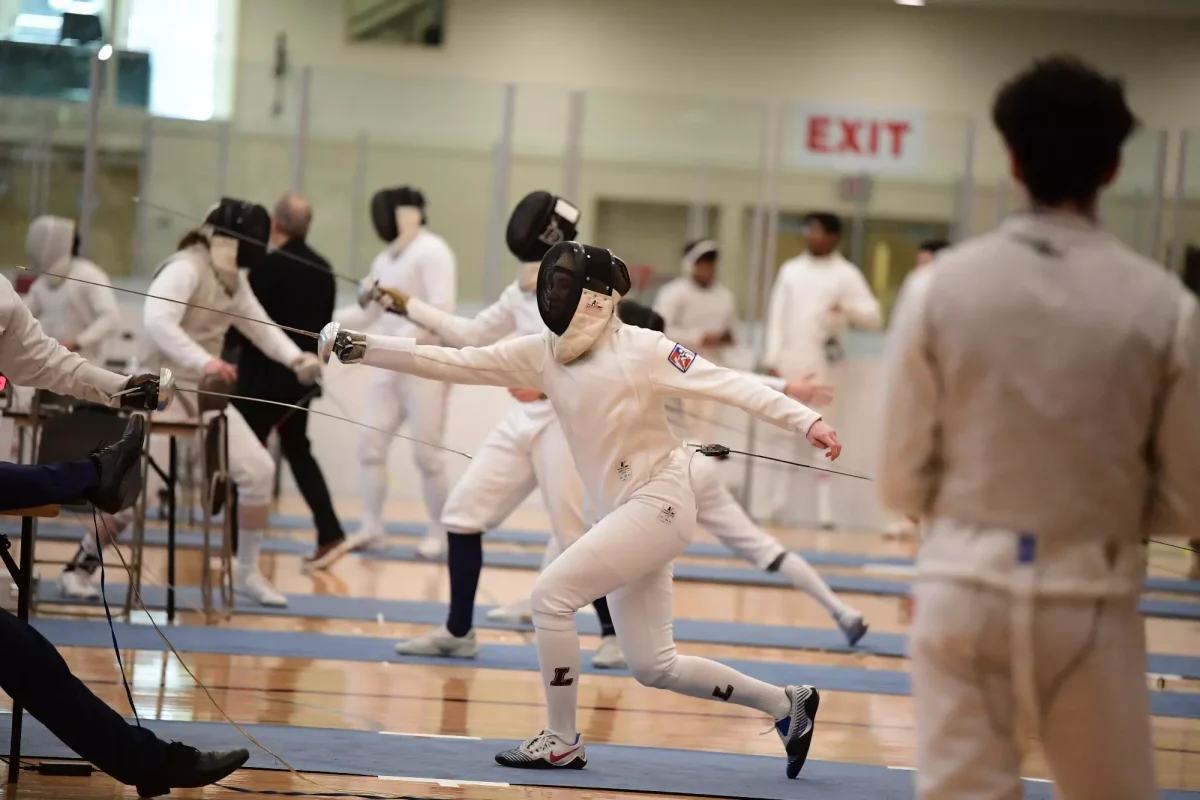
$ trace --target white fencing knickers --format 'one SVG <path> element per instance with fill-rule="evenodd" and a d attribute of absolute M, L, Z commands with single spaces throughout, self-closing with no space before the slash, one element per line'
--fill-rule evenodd
<path fill-rule="evenodd" d="M 360 467 L 362 508 L 362 530 L 375 534 L 383 534 L 383 508 L 387 493 L 386 458 L 394 437 L 386 432 L 394 432 L 407 422 L 409 437 L 425 444 L 411 443 L 414 461 L 421 478 L 422 495 L 430 521 L 429 535 L 441 535 L 441 521 L 448 492 L 448 483 L 445 471 L 445 452 L 438 448 L 443 444 L 446 410 L 449 388 L 447 384 L 385 370 L 373 370 L 363 406 L 363 423 L 379 430 L 361 429 L 359 436 L 358 456 Z"/>
<path fill-rule="evenodd" d="M 910 640 L 916 727 L 916 781 L 919 800 L 1022 800 L 1021 770 L 1025 732 L 1038 734 L 1060 800 L 1130 800 L 1157 797 L 1147 684 L 1144 624 L 1136 596 L 1095 599 L 1024 597 L 964 580 L 931 577 L 919 579 L 915 593 L 915 618 Z"/>
<path fill-rule="evenodd" d="M 539 489 L 549 518 L 554 539 L 560 548 L 566 548 L 579 538 L 584 530 L 582 514 L 582 486 L 559 422 L 547 400 L 514 407 L 480 445 L 463 475 L 451 492 L 441 521 L 447 530 L 458 533 L 486 532 L 499 526 L 535 488 Z"/>

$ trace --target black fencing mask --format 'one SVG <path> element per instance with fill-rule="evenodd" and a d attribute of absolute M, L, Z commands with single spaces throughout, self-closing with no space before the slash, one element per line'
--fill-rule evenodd
<path fill-rule="evenodd" d="M 579 210 L 568 201 L 545 191 L 535 191 L 525 196 L 512 211 L 506 232 L 506 242 L 510 251 L 520 262 L 518 285 L 522 291 L 535 291 L 541 259 L 551 247 L 562 242 L 574 240 L 577 234 L 577 225 L 580 215 Z"/>
<path fill-rule="evenodd" d="M 651 308 L 631 300 L 625 299 L 620 302 L 617 307 L 617 315 L 623 323 L 660 332 L 665 332 L 665 321 L 663 317 Z"/>
<path fill-rule="evenodd" d="M 207 215 L 205 223 L 210 229 L 210 244 L 214 249 L 214 254 L 218 251 L 234 254 L 231 260 L 234 268 L 240 267 L 253 268 L 259 264 L 265 256 L 271 229 L 271 217 L 263 206 L 243 200 L 225 197 Z M 220 244 L 215 244 L 217 239 L 226 240 Z"/>
<path fill-rule="evenodd" d="M 538 274 L 536 290 L 540 317 L 554 336 L 553 347 L 556 360 L 566 364 L 586 351 L 596 340 L 607 324 L 619 299 L 630 291 L 631 283 L 625 263 L 606 249 L 572 242 L 564 242 L 551 247 L 542 259 Z"/>
<path fill-rule="evenodd" d="M 375 230 L 382 241 L 390 244 L 402 240 L 406 245 L 425 222 L 425 198 L 419 190 L 405 186 L 391 189 L 381 189 L 374 194 L 370 202 L 370 217 Z"/>

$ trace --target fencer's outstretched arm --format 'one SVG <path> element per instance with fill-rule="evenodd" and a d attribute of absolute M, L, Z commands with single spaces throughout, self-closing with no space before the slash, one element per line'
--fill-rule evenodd
<path fill-rule="evenodd" d="M 198 285 L 200 277 L 198 272 L 186 258 L 177 258 L 164 266 L 150 284 L 143 314 L 144 330 L 158 349 L 184 369 L 199 374 L 213 357 L 183 330 L 181 322 L 187 309 L 187 303 Z"/>
<path fill-rule="evenodd" d="M 855 268 L 849 272 L 840 302 L 844 312 L 853 326 L 866 330 L 879 330 L 882 325 L 882 313 L 880 305 L 861 271 Z"/>
<path fill-rule="evenodd" d="M 1153 441 L 1151 470 L 1153 495 L 1147 516 L 1146 535 L 1152 538 L 1176 535 L 1195 536 L 1200 526 L 1200 429 L 1200 346 L 1200 312 L 1195 296 L 1186 291 L 1181 293 L 1179 313 L 1174 344 L 1167 366 L 1167 380 L 1163 395 L 1157 430 L 1153 432 Z"/>
<path fill-rule="evenodd" d="M 128 378 L 93 365 L 81 356 L 68 350 L 43 332 L 40 326 L 6 278 L 0 281 L 0 371 L 16 384 L 72 396 L 107 405 L 114 405 L 114 396 L 125 388 Z"/>
<path fill-rule="evenodd" d="M 362 364 L 403 372 L 425 378 L 451 383 L 542 389 L 541 372 L 546 353 L 545 339 L 540 335 L 530 335 L 479 348 L 470 347 L 461 349 L 419 344 L 413 339 L 366 334 Z"/>
<path fill-rule="evenodd" d="M 497 342 L 516 331 L 516 321 L 511 311 L 511 307 L 503 298 L 483 310 L 473 318 L 459 316 L 416 298 L 409 298 L 407 305 L 407 315 L 412 321 L 434 333 L 452 347 L 479 347 Z M 514 285 L 504 291 L 520 291 Z"/>
<path fill-rule="evenodd" d="M 884 374 L 882 398 L 881 441 L 876 477 L 877 490 L 883 506 L 911 518 L 924 516 L 933 500 L 940 478 L 940 453 L 939 388 L 931 357 L 933 343 L 929 340 L 925 320 L 928 290 L 931 274 L 926 271 L 912 275 L 902 289 L 904 302 L 896 306 L 884 359 Z"/>
<path fill-rule="evenodd" d="M 118 303 L 108 275 L 101 269 L 97 267 L 88 271 L 88 278 L 96 283 L 79 285 L 94 316 L 93 321 L 74 338 L 80 348 L 90 348 L 100 344 L 102 340 L 116 332 L 120 326 L 121 317 Z M 94 285 L 100 283 L 105 285 Z"/>
<path fill-rule="evenodd" d="M 740 408 L 760 419 L 783 429 L 807 435 L 809 429 L 822 417 L 819 413 L 756 380 L 730 369 L 718 366 L 691 352 L 678 353 L 676 344 L 661 334 L 653 333 L 656 338 L 643 365 L 654 389 L 664 395 L 704 400 L 715 400 L 724 404 Z"/>
<path fill-rule="evenodd" d="M 239 279 L 239 288 L 233 298 L 232 312 L 262 322 L 231 318 L 233 326 L 261 351 L 270 358 L 285 366 L 292 367 L 303 357 L 303 352 L 282 329 L 278 328 L 257 299 L 246 278 L 243 274 Z"/>

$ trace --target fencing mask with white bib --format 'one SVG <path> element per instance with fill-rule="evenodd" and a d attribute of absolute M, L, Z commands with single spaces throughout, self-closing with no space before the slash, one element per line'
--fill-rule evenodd
<path fill-rule="evenodd" d="M 264 206 L 233 198 L 223 197 L 206 215 L 203 231 L 208 236 L 211 262 L 218 279 L 229 295 L 233 295 L 239 287 L 239 267 L 253 269 L 264 259 L 271 230 L 271 218 Z"/>
<path fill-rule="evenodd" d="M 26 243 L 26 259 L 28 267 L 43 273 L 43 277 L 51 287 L 56 288 L 63 283 L 71 270 L 73 258 L 78 249 L 78 237 L 75 224 L 72 220 L 49 215 L 42 215 L 33 220 L 27 232 Z"/>
<path fill-rule="evenodd" d="M 560 363 L 568 363 L 588 350 L 607 326 L 617 303 L 632 287 L 626 263 L 606 249 L 570 241 L 555 245 L 547 251 L 541 262 L 536 287 L 539 313 L 550 332 L 554 358 Z"/>
<path fill-rule="evenodd" d="M 542 258 L 550 248 L 562 242 L 575 240 L 580 211 L 567 200 L 544 191 L 535 191 L 525 196 L 512 211 L 506 232 L 506 242 L 510 251 L 520 262 L 518 285 L 523 292 L 535 291 Z"/>
<path fill-rule="evenodd" d="M 419 190 L 406 186 L 396 188 L 382 189 L 376 192 L 371 199 L 370 206 L 371 221 L 378 236 L 385 242 L 390 244 L 392 252 L 399 252 L 405 248 L 417 234 L 425 222 L 425 198 Z"/>

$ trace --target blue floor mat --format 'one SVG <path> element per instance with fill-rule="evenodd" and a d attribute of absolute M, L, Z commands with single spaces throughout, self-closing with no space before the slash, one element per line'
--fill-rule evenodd
<path fill-rule="evenodd" d="M 183 652 L 371 662 L 389 662 L 435 666 L 470 666 L 475 668 L 538 671 L 537 652 L 532 645 L 482 644 L 477 659 L 464 661 L 435 657 L 396 655 L 393 640 L 377 637 L 329 635 L 304 632 L 255 630 L 251 636 L 245 629 L 190 626 L 177 626 L 165 631 L 176 648 Z M 775 685 L 810 684 L 823 690 L 904 696 L 911 693 L 909 674 L 898 671 L 809 664 L 720 659 L 724 663 L 750 676 Z M 41 618 L 31 621 L 55 646 L 113 647 L 108 625 L 101 621 Z M 1152 714 L 1159 716 L 1200 719 L 1200 693 L 1150 692 Z M 117 623 L 114 628 L 121 648 L 165 652 L 166 645 L 151 626 Z M 598 670 L 590 666 L 590 653 L 583 653 L 582 672 L 589 674 L 628 675 L 626 670 Z"/>
<path fill-rule="evenodd" d="M 675 580 L 743 585 L 789 587 L 790 583 L 781 575 L 748 568 L 682 563 L 675 563 L 674 570 Z M 890 581 L 851 575 L 825 574 L 823 578 L 833 591 L 884 596 L 903 597 L 909 594 L 910 585 L 906 582 Z M 1200 620 L 1200 604 L 1181 601 L 1149 599 L 1143 602 L 1142 609 L 1147 616 L 1178 619 Z M 537 553 L 484 550 L 484 564 L 488 566 L 529 570 L 540 570 L 542 555 Z M 268 538 L 263 545 L 263 552 L 302 554 L 311 552 L 312 544 L 289 538 Z M 364 553 L 361 557 L 412 562 L 425 562 L 412 546 L 392 546 L 385 551 Z M 39 537 L 56 541 L 77 541 L 81 533 L 78 527 L 39 525 Z M 191 550 L 202 546 L 202 534 L 192 531 L 182 531 L 177 534 L 177 546 Z M 146 541 L 149 546 L 165 546 L 167 535 L 164 530 L 147 530 Z"/>
<path fill-rule="evenodd" d="M 582 770 L 512 770 L 494 764 L 493 754 L 518 743 L 508 740 L 432 739 L 349 730 L 267 725 L 244 725 L 246 731 L 302 772 L 324 774 L 313 778 L 328 787 L 339 788 L 337 775 L 392 776 L 453 782 L 469 782 L 727 798 L 734 800 L 797 800 L 804 797 L 831 800 L 911 800 L 913 772 L 884 767 L 810 760 L 796 781 L 784 776 L 784 758 L 711 752 L 587 744 L 589 766 Z M 248 769 L 281 770 L 277 760 L 248 744 L 229 724 L 155 720 L 144 724 L 163 739 L 180 741 L 203 750 L 228 748 L 244 744 L 252 749 Z M 35 721 L 27 722 L 23 732 L 23 754 L 35 758 L 71 758 L 76 756 Z M 1026 800 L 1053 800 L 1053 790 L 1048 782 L 1025 781 Z M 1164 791 L 1160 800 L 1197 800 L 1200 792 Z M 0 735 L 7 737 L 12 723 L 6 718 L 0 719 Z"/>
<path fill-rule="evenodd" d="M 891 657 L 905 657 L 907 638 L 899 634 L 869 633 L 852 649 L 838 630 L 706 621 L 677 618 L 674 623 L 675 639 L 681 642 L 848 653 L 854 652 Z M 436 625 L 445 623 L 447 606 L 443 603 L 303 594 L 290 594 L 288 608 L 266 607 L 239 596 L 237 612 L 248 614 L 375 622 L 381 615 L 385 622 Z M 1200 680 L 1200 657 L 1150 654 L 1147 663 L 1147 672 Z M 100 607 L 99 600 L 92 603 L 63 599 L 58 582 L 46 582 L 39 603 Z M 476 611 L 474 626 L 485 629 L 532 631 L 532 626 L 487 620 L 486 613 L 490 607 L 479 607 Z M 181 587 L 177 595 L 177 608 L 201 608 L 199 587 Z M 166 593 L 164 588 L 146 586 L 142 591 L 142 599 L 148 608 L 165 609 Z M 601 633 L 594 615 L 578 615 L 577 622 L 580 633 L 594 635 Z M 123 604 L 126 586 L 109 584 L 106 591 L 111 605 Z"/>

